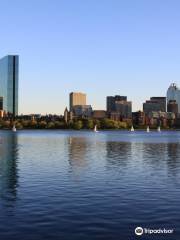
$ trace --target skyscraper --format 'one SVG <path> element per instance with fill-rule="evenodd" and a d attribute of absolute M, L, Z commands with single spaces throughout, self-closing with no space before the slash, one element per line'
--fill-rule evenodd
<path fill-rule="evenodd" d="M 176 100 L 170 100 L 167 105 L 167 111 L 170 112 L 171 112 L 177 115 L 178 113 L 178 103 L 177 105 Z"/>
<path fill-rule="evenodd" d="M 176 84 L 174 83 L 172 83 L 168 89 L 167 94 L 167 104 L 170 102 L 168 101 L 175 100 L 178 105 L 178 113 L 180 113 L 180 90 Z"/>
<path fill-rule="evenodd" d="M 150 101 L 154 102 L 153 101 L 158 103 L 160 105 L 160 109 L 162 109 L 159 111 L 166 112 L 166 97 L 152 97 L 151 96 Z"/>
<path fill-rule="evenodd" d="M 3 97 L 0 97 L 0 110 L 3 110 Z"/>
<path fill-rule="evenodd" d="M 127 96 L 123 96 L 118 95 L 114 96 L 107 96 L 107 112 L 109 112 L 116 111 L 116 102 L 119 101 L 127 101 Z"/>
<path fill-rule="evenodd" d="M 117 95 L 115 96 L 108 96 L 107 99 L 107 112 L 110 117 L 113 115 L 113 119 L 116 119 L 131 118 L 132 114 L 132 103 L 131 101 L 127 101 L 127 96 L 123 96 Z"/>
<path fill-rule="evenodd" d="M 86 94 L 77 92 L 73 92 L 71 93 L 70 94 L 70 111 L 73 111 L 73 106 L 82 105 L 86 105 Z"/>
<path fill-rule="evenodd" d="M 166 112 L 166 97 L 151 97 L 149 101 L 148 99 L 144 104 L 143 102 L 143 110 L 147 115 L 151 112 L 156 111 Z"/>
<path fill-rule="evenodd" d="M 74 106 L 73 107 L 73 112 L 74 116 L 84 118 L 90 118 L 92 115 L 92 109 L 91 105 L 76 105 Z"/>
<path fill-rule="evenodd" d="M 18 90 L 19 70 L 19 56 L 15 55 L 9 55 L 0 59 L 0 97 L 3 97 L 3 110 L 13 115 L 14 116 L 18 115 Z"/>

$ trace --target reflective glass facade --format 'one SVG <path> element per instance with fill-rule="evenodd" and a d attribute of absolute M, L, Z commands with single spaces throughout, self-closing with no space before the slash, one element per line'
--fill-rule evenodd
<path fill-rule="evenodd" d="M 168 101 L 175 100 L 178 105 L 178 113 L 180 113 L 180 90 L 174 82 L 173 85 L 172 83 L 168 89 L 167 94 L 167 104 L 170 102 Z"/>
<path fill-rule="evenodd" d="M 18 91 L 19 71 L 19 56 L 15 55 L 8 55 L 1 59 L 0 60 L 0 97 L 3 97 L 3 110 L 14 115 L 14 116 L 18 115 Z"/>

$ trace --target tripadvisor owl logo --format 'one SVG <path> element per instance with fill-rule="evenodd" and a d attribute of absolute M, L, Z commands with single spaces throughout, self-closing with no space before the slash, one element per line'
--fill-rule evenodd
<path fill-rule="evenodd" d="M 136 235 L 141 236 L 143 233 L 143 228 L 141 227 L 136 227 L 135 232 Z"/>

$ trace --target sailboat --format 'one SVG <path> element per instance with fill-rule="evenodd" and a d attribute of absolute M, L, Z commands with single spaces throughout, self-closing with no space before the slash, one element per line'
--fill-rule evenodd
<path fill-rule="evenodd" d="M 16 132 L 16 128 L 14 124 L 12 130 L 14 132 Z"/>
<path fill-rule="evenodd" d="M 162 132 L 161 131 L 160 125 L 157 129 L 158 132 Z"/>
<path fill-rule="evenodd" d="M 132 126 L 130 131 L 133 132 L 134 132 L 134 127 Z"/>
<path fill-rule="evenodd" d="M 95 125 L 94 130 L 94 132 L 98 132 L 97 127 L 97 125 Z"/>
<path fill-rule="evenodd" d="M 147 130 L 146 130 L 149 134 L 150 130 L 149 125 L 148 127 L 147 125 Z"/>

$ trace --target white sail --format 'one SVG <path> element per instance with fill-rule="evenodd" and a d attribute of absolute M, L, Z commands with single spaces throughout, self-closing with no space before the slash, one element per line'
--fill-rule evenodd
<path fill-rule="evenodd" d="M 94 130 L 94 132 L 98 132 L 97 127 L 97 125 L 95 125 Z"/>
<path fill-rule="evenodd" d="M 14 132 L 16 132 L 16 128 L 14 124 L 12 130 Z"/>
<path fill-rule="evenodd" d="M 145 131 L 150 132 L 150 130 L 149 126 L 147 126 L 147 130 Z"/>
<path fill-rule="evenodd" d="M 131 130 L 131 132 L 134 132 L 134 127 L 132 125 Z"/>
<path fill-rule="evenodd" d="M 158 132 L 162 132 L 161 131 L 160 125 L 157 129 Z"/>

